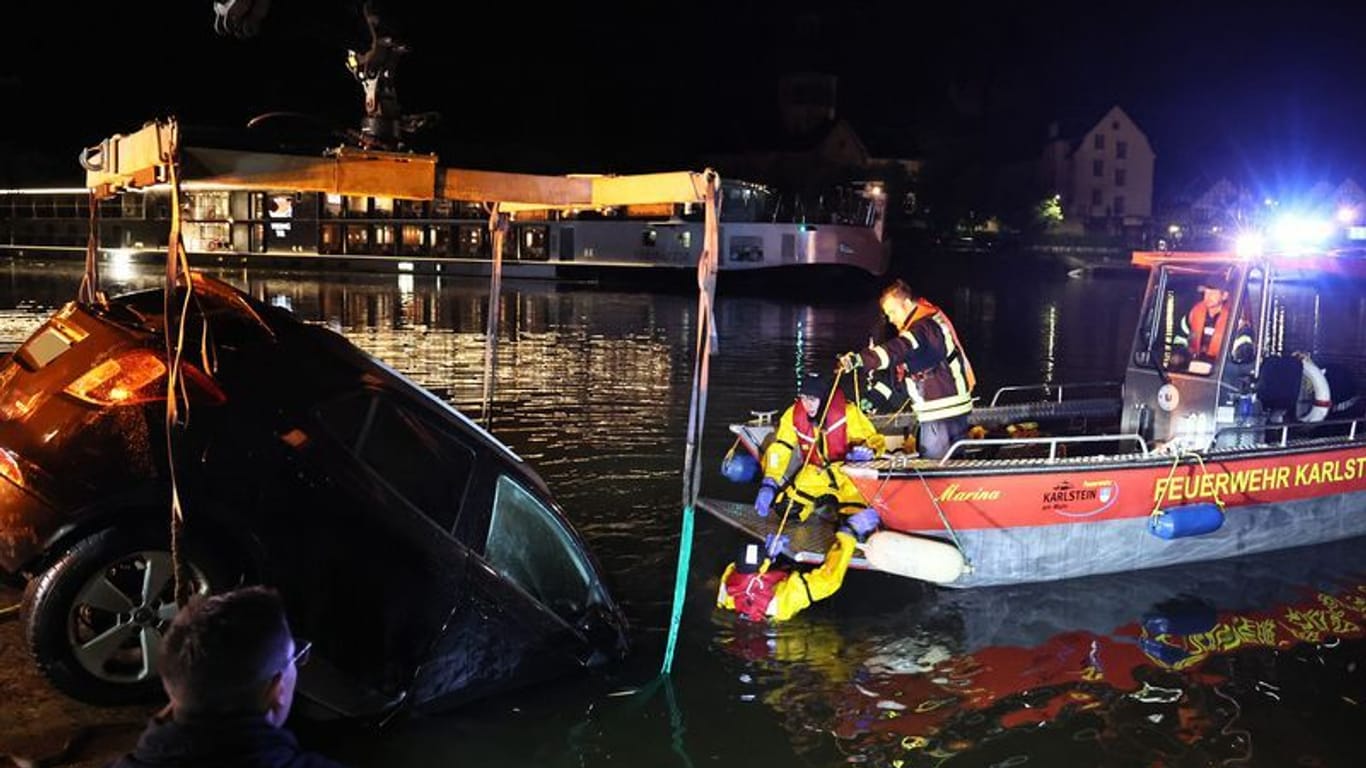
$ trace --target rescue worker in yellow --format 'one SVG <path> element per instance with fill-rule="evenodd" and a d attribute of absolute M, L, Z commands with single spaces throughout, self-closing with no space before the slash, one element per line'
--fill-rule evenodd
<path fill-rule="evenodd" d="M 815 506 L 833 503 L 835 510 L 847 514 L 866 506 L 866 501 L 841 469 L 844 460 L 868 461 L 885 451 L 886 440 L 855 404 L 847 402 L 842 391 L 832 386 L 827 376 L 811 372 L 802 380 L 796 400 L 782 415 L 772 443 L 763 455 L 763 479 L 754 504 L 755 511 L 762 517 L 767 516 L 781 490 L 798 506 L 799 520 L 806 520 Z"/>
<path fill-rule="evenodd" d="M 833 594 L 840 588 L 857 545 L 876 529 L 880 521 L 876 510 L 867 508 L 849 516 L 839 530 L 821 566 L 811 571 L 791 571 L 774 568 L 761 568 L 759 544 L 745 544 L 737 561 L 728 565 L 723 574 L 717 596 L 717 607 L 737 612 L 742 618 L 753 621 L 786 621 L 812 604 Z M 767 550 L 770 563 L 786 546 L 788 536 L 769 536 Z"/>
<path fill-rule="evenodd" d="M 908 284 L 898 279 L 881 292 L 879 303 L 881 310 L 898 333 L 891 340 L 862 351 L 845 353 L 837 358 L 837 369 L 846 373 L 860 368 L 890 372 L 890 381 L 878 382 L 876 386 L 882 396 L 889 399 L 894 395 L 892 386 L 903 387 L 919 423 L 918 449 L 921 456 L 934 459 L 942 458 L 956 441 L 963 439 L 968 431 L 975 376 L 952 323 L 943 311 L 925 299 L 916 297 Z"/>

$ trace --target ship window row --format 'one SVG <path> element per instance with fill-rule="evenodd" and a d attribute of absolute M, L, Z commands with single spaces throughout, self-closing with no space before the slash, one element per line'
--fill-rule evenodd
<path fill-rule="evenodd" d="M 301 253 L 316 251 L 323 255 L 400 255 L 488 259 L 492 242 L 485 224 L 414 224 L 332 223 L 312 221 L 261 222 L 186 222 L 181 233 L 190 252 Z M 84 220 L 35 220 L 17 221 L 0 219 L 0 245 L 39 245 L 65 247 L 85 247 L 88 239 L 88 223 Z M 105 248 L 161 249 L 166 247 L 167 232 L 163 224 L 151 222 L 103 222 L 100 226 L 99 246 Z M 549 260 L 551 236 L 545 224 L 516 225 L 504 244 L 504 259 Z"/>
<path fill-rule="evenodd" d="M 49 219 L 88 219 L 90 214 L 89 196 L 82 194 L 63 194 L 46 196 L 28 195 L 0 195 L 0 220 Z M 142 219 L 147 215 L 145 201 L 142 196 L 126 196 L 104 200 L 99 202 L 99 215 L 103 218 L 117 219 L 121 218 Z M 163 210 L 168 214 L 169 206 L 154 209 L 154 213 Z"/>
<path fill-rule="evenodd" d="M 257 191 L 193 190 L 185 192 L 181 210 L 186 221 L 237 221 L 263 219 L 372 220 L 411 221 L 417 223 L 448 221 L 486 222 L 489 214 L 482 203 L 443 200 L 406 200 L 393 198 L 263 190 Z M 724 222 L 796 222 L 873 226 L 875 217 L 875 205 L 859 189 L 838 187 L 814 196 L 781 196 L 761 186 L 723 185 L 720 215 Z M 88 219 L 90 198 L 86 194 L 65 192 L 36 194 L 14 193 L 0 194 L 0 220 L 55 219 Z M 527 212 L 518 216 L 522 220 L 639 218 L 653 220 L 677 218 L 687 221 L 700 221 L 703 217 L 702 205 L 625 206 L 598 210 Z M 99 202 L 100 218 L 169 220 L 170 195 L 163 191 L 125 193 Z"/>

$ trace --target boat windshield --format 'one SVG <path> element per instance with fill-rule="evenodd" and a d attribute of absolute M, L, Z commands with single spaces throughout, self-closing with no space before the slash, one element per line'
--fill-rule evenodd
<path fill-rule="evenodd" d="M 1144 310 L 1134 355 L 1136 365 L 1197 376 L 1216 376 L 1221 361 L 1227 359 L 1240 365 L 1250 364 L 1255 356 L 1253 302 L 1243 295 L 1241 278 L 1236 269 L 1222 265 L 1196 267 L 1163 266 L 1154 277 Z"/>
<path fill-rule="evenodd" d="M 773 221 L 778 202 L 777 197 L 772 191 L 762 186 L 742 183 L 723 183 L 720 217 L 723 221 L 738 222 L 756 222 Z"/>
<path fill-rule="evenodd" d="M 797 223 L 819 225 L 848 225 L 870 227 L 875 225 L 879 217 L 879 203 L 877 197 L 868 193 L 863 184 L 850 184 L 834 186 L 818 193 L 804 194 L 777 191 L 771 188 L 744 182 L 723 182 L 720 217 L 723 222 L 744 222 Z M 685 211 L 684 219 L 700 220 L 700 206 L 694 206 L 693 210 Z"/>

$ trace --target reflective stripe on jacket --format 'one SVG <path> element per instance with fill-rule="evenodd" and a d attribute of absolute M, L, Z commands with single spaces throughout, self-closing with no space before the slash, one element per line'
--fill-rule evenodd
<path fill-rule="evenodd" d="M 1178 344 L 1184 342 L 1192 357 L 1200 357 L 1218 361 L 1230 313 L 1226 308 L 1219 313 L 1212 328 L 1209 324 L 1207 307 L 1202 303 L 1194 306 L 1187 316 L 1183 317 L 1179 334 L 1176 340 Z M 1245 322 L 1240 322 L 1232 341 L 1232 348 L 1235 353 L 1243 346 L 1252 344 L 1253 340 Z M 1207 335 L 1211 338 L 1207 347 L 1204 342 Z"/>
<path fill-rule="evenodd" d="M 826 426 L 821 447 L 810 452 L 810 464 L 818 467 L 843 461 L 849 446 L 864 443 L 880 454 L 885 448 L 885 439 L 868 418 L 855 404 L 847 402 L 842 392 L 836 390 L 831 406 L 826 412 Z M 800 403 L 794 403 L 781 416 L 772 442 L 763 456 L 763 473 L 782 488 L 807 461 L 807 452 L 812 446 L 811 422 Z"/>
<path fill-rule="evenodd" d="M 848 445 L 846 403 L 843 392 L 836 389 L 830 398 L 828 407 L 822 403 L 825 414 L 822 445 L 815 446 L 816 432 L 811 419 L 804 408 L 794 407 L 792 420 L 797 440 L 797 449 L 805 462 L 821 467 L 827 463 L 827 456 L 830 461 L 843 460 Z"/>

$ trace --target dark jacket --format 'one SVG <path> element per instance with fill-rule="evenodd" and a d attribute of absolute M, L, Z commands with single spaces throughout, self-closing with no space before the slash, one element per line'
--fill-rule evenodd
<path fill-rule="evenodd" d="M 153 719 L 142 734 L 134 752 L 110 764 L 108 768 L 274 768 L 345 768 L 340 764 L 317 754 L 303 751 L 292 733 L 285 729 L 274 727 L 261 716 L 252 716 L 179 723 L 169 720 Z"/>
<path fill-rule="evenodd" d="M 932 304 L 922 299 L 917 301 L 917 307 L 897 336 L 882 344 L 860 352 L 862 367 L 877 370 L 894 370 L 898 381 L 903 381 L 915 412 L 922 423 L 965 415 L 973 409 L 971 393 L 975 380 L 970 364 L 959 344 L 956 332 L 946 315 Z"/>

